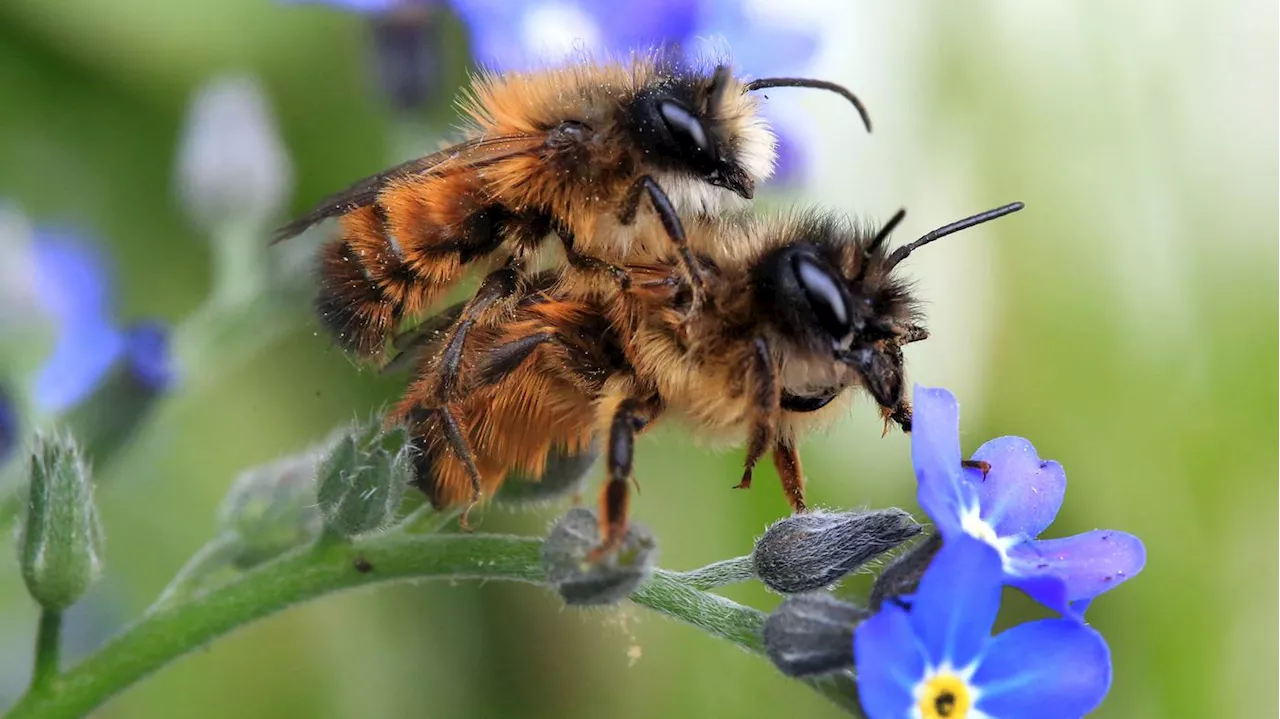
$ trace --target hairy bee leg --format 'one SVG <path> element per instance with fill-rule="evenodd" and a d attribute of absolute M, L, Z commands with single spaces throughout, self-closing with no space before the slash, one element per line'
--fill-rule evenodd
<path fill-rule="evenodd" d="M 571 232 L 562 229 L 556 232 L 561 240 L 568 263 L 576 269 L 609 274 L 625 292 L 631 285 L 631 277 L 624 269 L 593 256 L 581 252 L 576 249 L 574 236 Z"/>
<path fill-rule="evenodd" d="M 682 223 L 669 198 L 658 183 L 650 175 L 644 175 L 636 180 L 626 193 L 618 218 L 621 224 L 628 225 L 634 222 L 642 195 L 647 195 L 664 228 L 665 232 L 676 248 L 690 280 L 692 295 L 690 314 L 693 314 L 702 302 L 705 284 L 702 272 L 689 247 Z"/>
<path fill-rule="evenodd" d="M 635 436 L 647 423 L 647 418 L 643 411 L 641 401 L 629 397 L 618 404 L 610 424 L 607 451 L 607 467 L 609 476 L 601 495 L 601 546 L 592 552 L 590 559 L 596 559 L 619 545 L 625 536 L 628 522 L 630 480 L 632 476 Z"/>
<path fill-rule="evenodd" d="M 391 346 L 398 353 L 379 369 L 380 374 L 391 374 L 407 369 L 417 364 L 422 355 L 422 349 L 456 323 L 467 303 L 463 302 L 452 305 L 416 326 L 397 335 L 393 338 Z"/>
<path fill-rule="evenodd" d="M 773 448 L 772 456 L 785 494 L 792 508 L 795 513 L 805 512 L 807 508 L 804 498 L 803 479 L 798 451 L 792 442 L 780 439 Z"/>
<path fill-rule="evenodd" d="M 980 460 L 961 460 L 961 466 L 965 468 L 971 468 L 981 470 L 984 480 L 992 468 L 989 462 Z"/>
<path fill-rule="evenodd" d="M 463 309 L 456 324 L 452 328 L 441 357 L 436 387 L 436 400 L 443 405 L 451 395 L 459 373 L 463 349 L 468 333 L 484 312 L 494 305 L 515 295 L 519 288 L 519 273 L 516 267 L 508 265 L 487 275 L 476 293 Z"/>
<path fill-rule="evenodd" d="M 780 398 L 781 390 L 777 371 L 768 342 L 762 338 L 756 338 L 753 343 L 750 374 L 752 384 L 753 420 L 749 438 L 744 470 L 740 483 L 735 488 L 747 489 L 751 486 L 754 467 L 773 443 L 776 433 L 776 424 L 780 409 Z"/>
<path fill-rule="evenodd" d="M 481 479 L 470 444 L 466 439 L 460 422 L 450 407 L 441 407 L 433 411 L 439 412 L 446 439 L 455 455 L 463 464 L 468 474 L 471 483 L 472 495 L 460 519 L 460 527 L 469 528 L 468 519 L 471 509 L 480 501 L 482 492 L 481 485 Z"/>

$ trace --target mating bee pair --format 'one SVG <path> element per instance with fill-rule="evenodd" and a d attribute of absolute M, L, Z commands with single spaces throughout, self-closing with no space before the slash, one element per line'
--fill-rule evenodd
<path fill-rule="evenodd" d="M 755 90 L 795 85 L 836 91 L 854 103 L 869 131 L 866 112 L 853 94 L 833 83 L 791 77 L 742 82 L 722 64 L 705 73 L 659 54 L 625 62 L 584 62 L 536 72 L 484 76 L 475 82 L 466 109 L 473 125 L 463 143 L 363 180 L 279 231 L 283 240 L 328 217 L 338 217 L 342 233 L 322 248 L 318 310 L 321 322 L 345 349 L 380 362 L 391 346 L 418 367 L 415 378 L 388 421 L 407 423 L 419 451 L 416 482 L 436 506 L 473 505 L 494 492 L 512 471 L 537 480 L 552 452 L 575 455 L 603 443 L 609 477 L 602 494 L 603 550 L 615 545 L 625 534 L 635 436 L 665 415 L 681 415 L 699 436 L 746 438 L 747 456 L 739 487 L 750 486 L 753 466 L 770 450 L 792 509 L 805 510 L 797 436 L 836 418 L 848 389 L 862 387 L 878 402 L 886 419 L 909 431 L 911 413 L 904 394 L 902 345 L 926 338 L 918 308 L 894 268 L 915 249 L 939 237 L 1020 209 L 1010 205 L 953 223 L 891 252 L 886 241 L 903 212 L 875 231 L 820 212 L 758 218 L 744 212 L 757 184 L 771 175 L 776 139 L 759 114 Z M 393 338 L 406 320 L 419 319 L 473 264 L 491 267 L 472 298 Z M 558 238 L 564 260 L 546 262 L 540 252 L 550 237 Z"/>

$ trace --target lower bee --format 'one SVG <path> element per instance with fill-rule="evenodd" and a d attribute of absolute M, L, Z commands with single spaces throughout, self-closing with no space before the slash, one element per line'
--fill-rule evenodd
<path fill-rule="evenodd" d="M 705 303 L 695 315 L 685 313 L 692 293 L 678 257 L 659 255 L 626 266 L 634 281 L 627 292 L 600 301 L 566 292 L 556 273 L 535 275 L 508 318 L 478 331 L 463 356 L 460 390 L 446 408 L 427 411 L 439 354 L 430 356 L 390 419 L 407 422 L 421 452 L 416 482 L 436 506 L 472 505 L 495 491 L 512 471 L 537 479 L 552 451 L 578 454 L 598 440 L 605 450 L 608 479 L 601 494 L 603 549 L 612 548 L 625 535 L 635 437 L 665 416 L 680 416 L 698 437 L 746 439 L 746 459 L 738 487 L 750 487 L 754 465 L 770 452 L 793 511 L 806 510 L 798 441 L 807 432 L 838 419 L 851 389 L 861 389 L 878 404 L 887 424 L 911 430 L 911 410 L 906 398 L 903 346 L 927 338 L 920 309 L 897 266 L 915 250 L 942 237 L 1022 209 L 1016 202 L 943 226 L 906 245 L 891 250 L 886 240 L 905 215 L 902 211 L 877 230 L 820 213 L 760 218 L 738 215 L 690 221 L 688 236 L 707 281 Z"/>

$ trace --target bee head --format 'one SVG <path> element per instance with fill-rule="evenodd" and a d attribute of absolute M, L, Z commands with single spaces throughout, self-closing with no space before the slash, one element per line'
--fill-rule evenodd
<path fill-rule="evenodd" d="M 857 371 L 863 384 L 881 406 L 892 409 L 901 405 L 903 386 L 901 345 L 927 338 L 927 332 L 917 324 L 918 314 L 905 282 L 895 276 L 894 268 L 916 249 L 939 238 L 1021 209 L 1022 203 L 1014 203 L 946 225 L 890 252 L 885 245 L 889 235 L 906 215 L 901 210 L 867 241 L 830 221 L 820 220 L 799 228 L 802 239 L 783 245 L 757 267 L 757 301 L 767 306 L 761 308 L 774 317 L 778 332 L 814 352 L 829 352 L 832 359 Z"/>
<path fill-rule="evenodd" d="M 754 195 L 755 185 L 771 175 L 776 156 L 776 139 L 758 112 L 758 103 L 751 91 L 780 87 L 809 87 L 837 92 L 853 103 L 869 132 L 870 120 L 863 105 L 850 91 L 834 83 L 800 78 L 767 78 L 744 83 L 735 78 L 727 65 L 719 65 L 710 73 L 695 71 L 674 60 L 660 65 L 655 83 L 637 95 L 631 109 L 632 135 L 644 152 L 646 159 L 662 168 L 688 175 L 712 186 L 728 190 L 749 201 Z"/>

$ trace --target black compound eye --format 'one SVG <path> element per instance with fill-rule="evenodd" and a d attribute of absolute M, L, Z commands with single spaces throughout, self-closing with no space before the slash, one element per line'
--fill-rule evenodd
<path fill-rule="evenodd" d="M 659 111 L 670 133 L 682 155 L 700 164 L 709 165 L 714 164 L 717 158 L 714 147 L 701 120 L 680 103 L 673 100 L 664 100 L 659 103 Z"/>
<path fill-rule="evenodd" d="M 813 258 L 801 255 L 795 257 L 793 261 L 797 280 L 804 291 L 810 306 L 824 329 L 837 341 L 846 340 L 852 333 L 851 313 L 841 279 L 836 276 L 826 267 Z"/>

